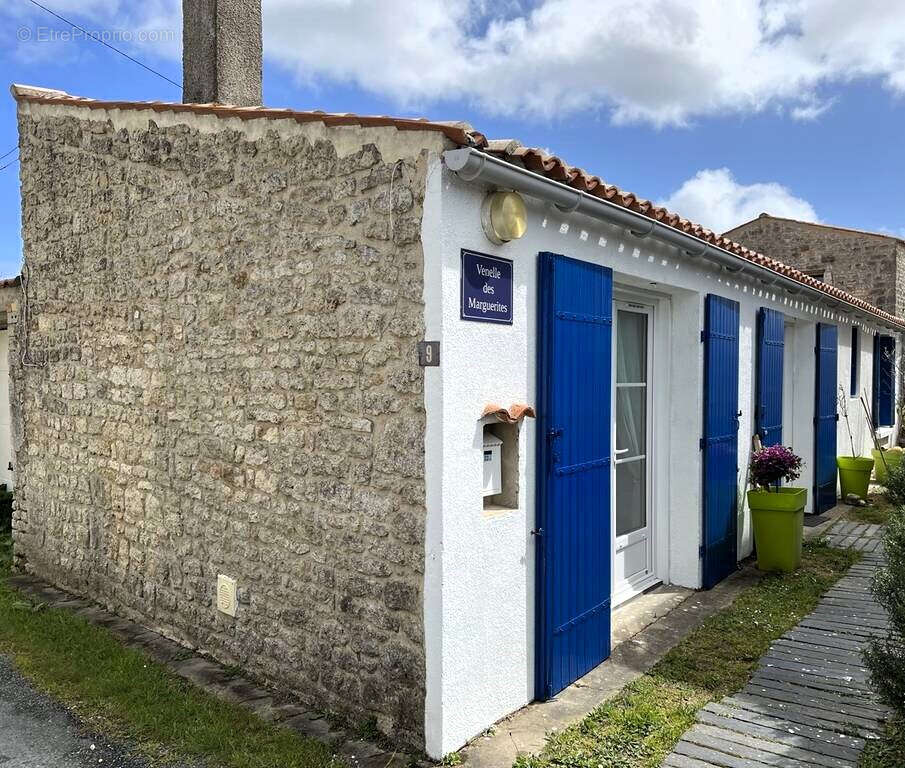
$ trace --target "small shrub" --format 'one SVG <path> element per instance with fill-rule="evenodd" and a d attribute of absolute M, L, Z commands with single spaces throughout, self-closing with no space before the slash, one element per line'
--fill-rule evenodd
<path fill-rule="evenodd" d="M 753 454 L 750 465 L 750 477 L 753 484 L 766 490 L 779 485 L 782 480 L 789 482 L 799 478 L 802 463 L 802 459 L 789 448 L 779 445 L 775 445 L 760 449 Z"/>
<path fill-rule="evenodd" d="M 905 715 L 905 509 L 899 507 L 891 513 L 885 532 L 886 565 L 879 570 L 872 583 L 872 591 L 878 602 L 889 612 L 890 628 L 887 637 L 874 639 L 865 651 L 864 657 L 871 674 L 872 681 L 883 699 L 901 715 Z"/>
<path fill-rule="evenodd" d="M 893 717 L 887 723 L 886 732 L 880 739 L 869 739 L 858 763 L 859 768 L 902 768 L 902 757 L 905 753 L 905 724 L 900 717 Z"/>
<path fill-rule="evenodd" d="M 905 506 L 905 461 L 901 461 L 898 465 L 890 467 L 887 473 L 888 477 L 886 485 L 886 498 L 889 503 L 899 507 Z"/>

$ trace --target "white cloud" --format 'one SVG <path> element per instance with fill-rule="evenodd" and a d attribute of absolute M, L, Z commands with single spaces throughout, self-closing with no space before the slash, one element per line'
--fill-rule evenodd
<path fill-rule="evenodd" d="M 837 100 L 835 97 L 823 101 L 815 100 L 811 102 L 806 102 L 793 107 L 789 113 L 794 120 L 804 122 L 813 121 L 820 117 L 834 105 Z"/>
<path fill-rule="evenodd" d="M 825 91 L 856 78 L 876 78 L 895 93 L 905 94 L 905 17 L 899 3 L 879 0 L 534 0 L 264 0 L 265 50 L 268 57 L 306 83 L 351 83 L 395 101 L 402 108 L 423 108 L 446 100 L 464 101 L 493 113 L 551 117 L 589 109 L 609 114 L 614 121 L 680 125 L 713 113 L 753 113 L 769 107 L 780 107 L 795 119 L 817 119 L 831 103 Z M 123 0 L 58 0 L 56 8 L 108 25 L 148 28 L 180 22 L 179 0 L 127 3 Z M 150 55 L 178 56 L 177 46 L 143 46 Z"/>
<path fill-rule="evenodd" d="M 640 0 L 539 0 L 505 4 L 503 9 L 481 0 L 265 0 L 265 42 L 269 55 L 305 80 L 350 81 L 410 108 L 446 99 L 464 99 L 490 112 L 548 117 L 589 109 L 607 112 L 614 121 L 682 125 L 697 117 L 721 113 L 751 113 L 772 106 L 786 107 L 795 119 L 815 119 L 830 105 L 822 91 L 861 76 L 878 78 L 892 90 L 905 93 L 905 18 L 897 4 L 882 0 Z"/>
<path fill-rule="evenodd" d="M 724 232 L 765 212 L 775 216 L 818 222 L 819 218 L 814 208 L 808 201 L 796 196 L 787 188 L 775 182 L 740 184 L 727 168 L 702 170 L 686 181 L 661 204 L 685 217 L 720 233 Z"/>

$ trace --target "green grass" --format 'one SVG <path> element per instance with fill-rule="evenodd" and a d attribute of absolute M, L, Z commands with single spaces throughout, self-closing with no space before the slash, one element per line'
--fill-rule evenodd
<path fill-rule="evenodd" d="M 802 567 L 792 575 L 770 575 L 741 594 L 731 606 L 709 618 L 666 655 L 652 669 L 578 723 L 550 737 L 541 755 L 519 757 L 516 768 L 546 768 L 550 766 L 568 766 L 576 768 L 655 768 L 692 723 L 698 709 L 743 687 L 771 642 L 812 611 L 821 595 L 859 558 L 855 552 L 832 549 L 816 540 L 804 544 Z"/>
<path fill-rule="evenodd" d="M 890 513 L 894 508 L 886 499 L 884 494 L 869 494 L 868 498 L 872 506 L 864 507 L 848 507 L 844 517 L 848 520 L 859 523 L 878 524 L 885 525 L 888 520 Z"/>
<path fill-rule="evenodd" d="M 191 685 L 142 653 L 123 646 L 112 634 L 63 610 L 37 608 L 4 582 L 11 563 L 11 542 L 9 536 L 0 536 L 0 653 L 10 656 L 19 670 L 39 688 L 65 703 L 92 729 L 129 744 L 158 762 L 173 759 L 199 760 L 211 768 L 322 768 L 342 765 L 331 756 L 330 748 L 283 728 L 267 724 L 239 706 L 222 701 Z"/>

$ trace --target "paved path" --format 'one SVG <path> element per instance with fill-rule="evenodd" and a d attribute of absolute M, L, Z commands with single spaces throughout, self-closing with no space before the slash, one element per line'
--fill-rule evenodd
<path fill-rule="evenodd" d="M 845 768 L 856 765 L 866 740 L 880 736 L 888 710 L 882 706 L 868 684 L 868 674 L 862 663 L 861 650 L 872 637 L 887 632 L 888 622 L 884 610 L 876 603 L 869 590 L 870 579 L 882 563 L 879 527 L 839 522 L 826 535 L 831 542 L 865 552 L 864 557 L 822 598 L 814 612 L 772 644 L 747 686 L 738 693 L 704 707 L 697 715 L 697 721 L 661 764 L 672 768 L 767 768 Z"/>
<path fill-rule="evenodd" d="M 13 667 L 7 658 L 0 656 L 0 768 L 139 768 L 148 768 L 147 760 L 131 755 L 129 749 L 88 731 L 61 705 L 46 695 L 35 690 Z M 171 768 L 186 768 L 180 764 Z"/>
<path fill-rule="evenodd" d="M 866 553 L 877 552 L 882 546 L 882 526 L 875 524 L 868 524 L 844 521 L 839 521 L 827 531 L 825 535 L 828 543 L 833 547 L 853 548 Z"/>

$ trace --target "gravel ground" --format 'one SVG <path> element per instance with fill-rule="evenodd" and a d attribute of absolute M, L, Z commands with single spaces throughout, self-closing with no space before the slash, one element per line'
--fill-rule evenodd
<path fill-rule="evenodd" d="M 0 655 L 0 768 L 150 768 L 148 760 L 132 755 L 129 746 L 115 743 L 85 729 L 76 717 L 57 701 L 33 688 L 14 668 L 8 658 Z M 192 768 L 181 764 L 172 768 Z"/>

